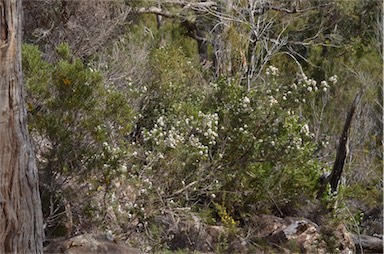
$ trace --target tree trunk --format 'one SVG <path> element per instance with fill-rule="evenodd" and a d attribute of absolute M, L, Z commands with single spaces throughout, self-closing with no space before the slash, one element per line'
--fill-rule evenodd
<path fill-rule="evenodd" d="M 197 22 L 193 22 L 186 20 L 185 20 L 181 22 L 181 25 L 186 29 L 187 33 L 188 36 L 196 40 L 197 44 L 197 46 L 200 62 L 202 64 L 206 63 L 208 60 L 208 48 L 206 32 L 203 29 L 199 28 Z"/>
<path fill-rule="evenodd" d="M 21 56 L 21 0 L 0 0 L 0 184 L 0 253 L 42 253 L 43 228 L 41 204 L 38 188 L 38 175 L 34 156 L 26 126 L 26 112 L 24 102 L 22 83 Z"/>
<path fill-rule="evenodd" d="M 214 60 L 215 76 L 217 77 L 224 76 L 228 78 L 232 73 L 232 61 L 231 57 L 232 45 L 226 34 L 228 29 L 233 21 L 225 17 L 229 16 L 233 9 L 233 0 L 228 0 L 219 3 L 217 8 L 217 12 L 219 15 L 217 22 L 218 22 L 213 30 L 213 40 Z"/>

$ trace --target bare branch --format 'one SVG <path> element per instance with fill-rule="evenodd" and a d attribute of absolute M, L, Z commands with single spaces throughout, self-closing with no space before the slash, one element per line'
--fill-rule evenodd
<path fill-rule="evenodd" d="M 322 7 L 328 6 L 330 4 L 322 4 L 320 5 L 311 7 L 303 9 L 296 9 L 298 8 L 290 9 L 283 7 L 285 6 L 280 6 L 268 5 L 264 8 L 267 10 L 271 10 L 288 13 L 288 14 L 303 13 L 313 10 L 315 10 Z"/>
<path fill-rule="evenodd" d="M 163 9 L 158 7 L 153 6 L 151 7 L 142 7 L 138 9 L 134 10 L 132 10 L 133 13 L 144 14 L 154 14 L 163 16 L 169 18 L 180 18 L 180 15 L 174 14 L 171 13 Z"/>

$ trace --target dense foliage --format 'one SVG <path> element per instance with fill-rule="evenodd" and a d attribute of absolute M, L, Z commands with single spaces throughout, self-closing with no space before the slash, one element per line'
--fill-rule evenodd
<path fill-rule="evenodd" d="M 47 237 L 68 236 L 87 230 L 111 230 L 117 235 L 129 238 L 133 231 L 146 232 L 146 245 L 163 249 L 170 241 L 165 221 L 166 215 L 181 217 L 194 214 L 208 224 L 226 226 L 231 234 L 236 234 L 238 228 L 245 227 L 251 214 L 274 214 L 280 216 L 310 216 L 318 201 L 316 197 L 320 186 L 320 176 L 331 170 L 339 137 L 349 107 L 357 91 L 364 86 L 365 96 L 357 114 L 350 136 L 349 153 L 344 175 L 346 180 L 340 187 L 337 197 L 327 192 L 321 201 L 334 206 L 333 219 L 347 221 L 352 230 L 367 230 L 363 213 L 381 206 L 381 142 L 382 124 L 380 116 L 382 108 L 381 65 L 375 14 L 370 7 L 376 2 L 354 1 L 350 7 L 336 1 L 309 2 L 300 7 L 307 12 L 285 13 L 287 9 L 263 9 L 257 5 L 251 7 L 260 12 L 256 16 L 241 14 L 251 10 L 241 1 L 229 9 L 204 13 L 205 9 L 184 9 L 172 3 L 164 4 L 163 11 L 169 19 L 160 21 L 147 9 L 151 2 L 136 2 L 119 8 L 115 2 L 110 9 L 100 4 L 97 14 L 119 23 L 108 32 L 110 42 L 80 52 L 95 38 L 58 40 L 56 31 L 34 41 L 33 34 L 26 34 L 28 43 L 23 45 L 23 66 L 30 126 L 38 161 Z M 67 35 L 79 28 L 81 21 L 68 21 Z M 122 7 L 129 8 L 128 22 L 124 25 L 120 21 Z M 80 13 L 86 7 L 66 6 L 66 12 Z M 45 52 L 39 49 L 44 43 L 56 49 Z M 42 20 L 52 15 L 48 11 Z M 380 233 L 373 227 L 370 232 Z M 293 3 L 286 3 L 288 9 Z"/>

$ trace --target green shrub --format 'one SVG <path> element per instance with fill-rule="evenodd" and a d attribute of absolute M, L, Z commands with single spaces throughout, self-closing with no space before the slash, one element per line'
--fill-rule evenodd
<path fill-rule="evenodd" d="M 107 89 L 104 85 L 102 75 L 98 72 L 84 65 L 80 60 L 72 56 L 66 44 L 62 44 L 57 48 L 58 58 L 54 63 L 48 63 L 43 60 L 42 54 L 36 46 L 24 44 L 23 49 L 23 57 L 24 77 L 26 85 L 29 120 L 29 126 L 36 149 L 43 201 L 44 216 L 47 223 L 47 233 L 48 237 L 59 223 L 60 214 L 64 209 L 64 205 L 71 205 L 73 219 L 78 222 L 83 216 L 84 209 L 88 209 L 90 205 L 89 195 L 96 192 L 101 186 L 107 191 L 111 183 L 111 179 L 120 174 L 121 159 L 125 156 L 125 142 L 123 136 L 132 129 L 133 113 L 126 101 L 124 94 L 118 92 L 111 87 Z M 99 205 L 96 209 L 102 209 L 103 205 Z"/>
<path fill-rule="evenodd" d="M 143 124 L 142 133 L 144 141 L 141 157 L 145 159 L 148 170 L 146 174 L 152 175 L 164 198 L 183 206 L 193 206 L 198 210 L 211 205 L 213 200 L 228 209 L 228 214 L 236 219 L 252 211 L 260 212 L 281 210 L 286 207 L 296 208 L 314 198 L 321 166 L 313 156 L 314 149 L 313 136 L 308 126 L 308 121 L 300 114 L 302 105 L 318 93 L 326 93 L 329 86 L 325 81 L 320 84 L 302 75 L 298 76 L 293 85 L 280 84 L 283 80 L 278 77 L 276 68 L 268 67 L 269 78 L 256 90 L 248 91 L 242 86 L 230 83 L 224 79 L 203 85 L 190 82 L 186 75 L 193 72 L 193 67 L 188 65 L 188 60 L 176 49 L 162 49 L 154 55 L 159 78 L 155 88 L 150 89 L 151 103 L 158 106 L 149 106 L 143 117 L 147 122 Z M 179 68 L 168 67 L 176 62 Z M 180 59 L 175 62 L 174 57 Z"/>

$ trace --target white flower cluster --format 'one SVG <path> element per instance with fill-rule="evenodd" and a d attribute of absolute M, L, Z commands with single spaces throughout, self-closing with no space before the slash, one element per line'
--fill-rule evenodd
<path fill-rule="evenodd" d="M 216 144 L 216 140 L 218 137 L 218 122 L 219 118 L 217 113 L 212 114 L 208 113 L 206 114 L 200 111 L 197 117 L 189 116 L 182 120 L 168 119 L 164 116 L 159 117 L 154 125 L 153 129 L 143 131 L 144 141 L 153 141 L 156 146 L 164 145 L 165 147 L 175 149 L 180 144 L 189 145 L 197 149 L 200 155 L 208 156 L 209 146 Z"/>
<path fill-rule="evenodd" d="M 321 80 L 321 87 L 324 92 L 327 92 L 330 87 L 331 86 L 329 86 L 327 81 L 323 80 L 322 82 Z"/>
<path fill-rule="evenodd" d="M 301 86 L 306 89 L 309 93 L 314 91 L 314 92 L 318 91 L 317 82 L 316 80 L 308 78 L 306 75 L 303 75 L 299 74 L 298 77 L 298 85 Z"/>
<path fill-rule="evenodd" d="M 108 143 L 107 142 L 103 142 L 103 148 L 107 151 L 107 155 L 110 156 L 110 159 L 117 159 L 119 154 L 120 152 L 121 154 L 121 150 L 119 146 L 112 146 Z M 102 157 L 105 157 L 106 155 L 103 151 L 101 154 Z"/>
<path fill-rule="evenodd" d="M 334 75 L 330 77 L 329 80 L 331 83 L 336 84 L 337 82 L 337 77 L 338 79 L 337 75 Z"/>
<path fill-rule="evenodd" d="M 127 166 L 123 164 L 122 166 L 121 164 L 119 169 L 118 169 L 120 173 L 125 174 L 127 173 Z"/>
<path fill-rule="evenodd" d="M 205 114 L 200 111 L 199 111 L 198 115 L 200 119 L 201 117 L 202 123 L 202 129 L 204 130 L 203 135 L 209 140 L 209 144 L 211 145 L 216 143 L 216 141 L 215 141 L 218 136 L 217 129 L 218 131 L 218 122 L 219 118 L 217 113 L 209 114 Z"/>
<path fill-rule="evenodd" d="M 329 90 L 330 86 L 328 83 L 328 81 L 334 85 L 335 84 L 337 83 L 337 79 L 338 79 L 337 75 L 334 75 L 329 78 L 327 82 L 326 80 L 321 81 L 319 86 L 318 88 L 317 83 L 315 80 L 311 79 L 310 80 L 307 76 L 299 74 L 298 76 L 297 86 L 295 83 L 290 87 L 296 90 L 298 87 L 298 85 L 301 86 L 310 93 L 312 92 L 316 92 L 321 89 L 321 91 L 326 92 Z"/>
<path fill-rule="evenodd" d="M 274 98 L 271 94 L 269 97 L 268 95 L 269 105 L 270 106 L 274 106 L 272 105 L 278 104 L 278 102 L 275 97 Z"/>
<path fill-rule="evenodd" d="M 250 105 L 250 99 L 249 98 L 245 96 L 246 97 L 242 98 L 242 107 L 244 108 L 248 108 Z"/>
<path fill-rule="evenodd" d="M 166 119 L 164 116 L 160 116 L 154 125 L 154 128 L 149 131 L 144 130 L 143 132 L 144 140 L 146 141 L 150 140 L 154 141 L 156 145 L 160 145 L 163 144 L 167 147 L 172 148 L 176 148 L 176 146 L 180 143 L 184 142 L 184 138 L 182 134 L 173 126 L 169 128 L 168 127 L 166 123 Z"/>
<path fill-rule="evenodd" d="M 328 91 L 330 87 L 327 81 L 323 80 L 322 82 L 321 80 L 321 89 L 325 92 L 327 92 Z M 328 79 L 333 85 L 337 83 L 337 77 L 338 79 L 337 75 L 334 75 L 332 76 Z"/>
<path fill-rule="evenodd" d="M 166 137 L 164 141 L 164 143 L 167 147 L 172 148 L 174 149 L 179 143 L 183 143 L 184 142 L 184 138 L 183 135 L 172 126 L 170 130 L 166 133 Z"/>
<path fill-rule="evenodd" d="M 309 128 L 308 124 L 304 124 L 301 129 L 300 132 L 306 136 L 310 137 L 312 134 L 309 129 Z"/>
<path fill-rule="evenodd" d="M 291 145 L 293 149 L 294 148 L 298 150 L 299 150 L 303 149 L 302 142 L 303 142 L 301 137 L 300 137 L 294 136 L 296 137 L 293 137 Z"/>
<path fill-rule="evenodd" d="M 277 76 L 279 75 L 279 71 L 277 67 L 272 66 L 268 66 L 270 67 L 267 67 L 266 71 L 266 75 L 269 76 Z"/>
<path fill-rule="evenodd" d="M 190 134 L 188 138 L 189 144 L 193 147 L 197 148 L 199 155 L 206 157 L 208 156 L 209 146 L 216 144 L 216 140 L 218 137 L 218 122 L 219 118 L 217 113 L 210 114 L 206 114 L 200 111 L 198 113 L 198 118 L 194 120 L 193 124 L 196 128 L 195 130 L 199 135 Z"/>
<path fill-rule="evenodd" d="M 193 147 L 197 148 L 199 150 L 199 154 L 202 155 L 208 155 L 208 146 L 203 145 L 198 137 L 196 137 L 192 134 L 189 138 L 189 144 Z"/>
<path fill-rule="evenodd" d="M 245 96 L 240 98 L 239 97 L 238 102 L 240 104 L 234 103 L 229 103 L 224 106 L 225 109 L 229 111 L 233 111 L 235 115 L 238 115 L 246 112 L 249 113 L 253 112 L 254 110 L 251 105 L 251 100 L 249 97 Z"/>

